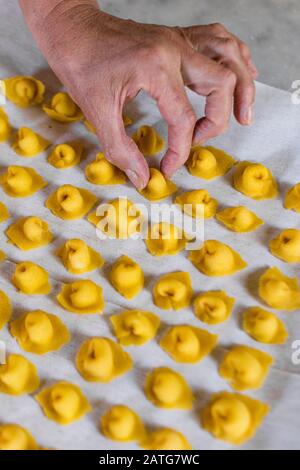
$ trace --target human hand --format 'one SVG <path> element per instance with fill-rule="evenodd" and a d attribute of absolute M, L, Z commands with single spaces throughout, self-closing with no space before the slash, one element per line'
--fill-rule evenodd
<path fill-rule="evenodd" d="M 124 104 L 135 97 L 141 90 L 145 90 L 156 101 L 162 116 L 168 124 L 168 149 L 161 163 L 161 170 L 169 178 L 188 158 L 191 144 L 202 143 L 227 129 L 233 106 L 236 118 L 242 124 L 250 124 L 254 97 L 254 82 L 256 71 L 247 48 L 220 26 L 215 25 L 186 28 L 176 28 L 138 23 L 113 17 L 99 10 L 96 2 L 79 0 L 60 2 L 40 21 L 30 20 L 28 0 L 20 0 L 30 28 L 49 64 L 87 117 L 95 127 L 107 158 L 126 173 L 136 187 L 143 188 L 149 180 L 149 167 L 133 140 L 125 132 L 122 117 Z M 205 116 L 198 120 L 186 94 L 185 85 L 206 98 Z M 49 4 L 50 0 L 42 0 Z M 31 8 L 34 1 L 30 0 Z"/>

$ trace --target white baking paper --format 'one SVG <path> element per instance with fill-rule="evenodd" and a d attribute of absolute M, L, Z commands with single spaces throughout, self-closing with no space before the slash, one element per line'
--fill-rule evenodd
<path fill-rule="evenodd" d="M 266 223 L 255 232 L 247 234 L 233 234 L 214 220 L 205 221 L 205 237 L 223 241 L 235 248 L 250 265 L 237 275 L 224 278 L 209 278 L 199 273 L 187 258 L 187 251 L 174 256 L 155 258 L 148 253 L 142 240 L 117 241 L 113 240 L 98 240 L 93 226 L 85 220 L 65 222 L 52 215 L 44 206 L 45 198 L 60 185 L 69 183 L 92 190 L 101 202 L 120 195 L 127 196 L 133 201 L 149 204 L 129 185 L 105 187 L 91 185 L 86 181 L 83 170 L 88 162 L 92 161 L 99 147 L 95 136 L 88 132 L 82 124 L 64 125 L 53 122 L 38 108 L 22 110 L 8 102 L 5 108 L 14 127 L 29 126 L 56 144 L 80 137 L 86 149 L 85 157 L 79 166 L 61 172 L 47 163 L 47 151 L 34 158 L 27 159 L 17 156 L 7 144 L 0 144 L 0 160 L 1 170 L 12 164 L 31 166 L 47 180 L 49 185 L 34 196 L 21 199 L 10 198 L 0 188 L 0 199 L 10 210 L 11 218 L 0 226 L 0 247 L 9 259 L 0 265 L 0 288 L 10 296 L 14 305 L 14 319 L 27 310 L 42 309 L 57 315 L 66 323 L 72 334 L 72 342 L 60 351 L 40 356 L 24 353 L 5 327 L 0 333 L 0 339 L 5 342 L 8 353 L 21 353 L 37 365 L 43 387 L 59 380 L 68 380 L 80 386 L 93 406 L 92 412 L 79 421 L 66 427 L 62 427 L 46 418 L 33 396 L 15 397 L 2 394 L 0 398 L 0 422 L 18 423 L 29 429 L 43 447 L 59 449 L 138 449 L 135 444 L 120 444 L 106 439 L 99 433 L 99 418 L 112 405 L 122 403 L 133 407 L 150 429 L 160 426 L 174 427 L 184 433 L 195 449 L 227 449 L 232 447 L 215 439 L 202 429 L 199 423 L 199 411 L 212 392 L 230 389 L 226 382 L 218 376 L 218 363 L 225 350 L 233 344 L 245 344 L 268 352 L 274 356 L 275 363 L 262 389 L 248 394 L 270 404 L 271 411 L 253 439 L 240 448 L 247 449 L 300 449 L 300 364 L 293 363 L 293 342 L 300 339 L 300 312 L 278 314 L 284 321 L 289 331 L 289 340 L 285 346 L 271 346 L 259 344 L 247 336 L 241 328 L 241 312 L 249 306 L 262 305 L 257 294 L 257 279 L 267 266 L 277 266 L 290 276 L 299 275 L 299 265 L 289 265 L 272 256 L 268 250 L 268 242 L 283 228 L 300 228 L 300 214 L 283 209 L 282 200 L 288 188 L 300 181 L 300 106 L 293 104 L 289 93 L 257 83 L 257 94 L 255 124 L 249 128 L 241 127 L 233 119 L 228 134 L 213 141 L 213 145 L 223 148 L 239 160 L 250 160 L 262 162 L 270 168 L 280 183 L 280 197 L 274 200 L 257 202 L 245 197 L 233 189 L 231 182 L 232 172 L 221 178 L 209 182 L 190 176 L 185 168 L 178 171 L 174 179 L 181 191 L 205 187 L 220 203 L 220 207 L 242 204 L 255 211 Z M 226 323 L 206 329 L 219 335 L 219 343 L 212 355 L 196 365 L 184 365 L 173 362 L 160 348 L 156 340 L 141 347 L 126 347 L 134 360 L 134 367 L 132 371 L 108 384 L 86 383 L 75 369 L 74 362 L 75 354 L 82 342 L 89 337 L 103 335 L 113 338 L 109 323 L 109 316 L 126 308 L 139 308 L 153 311 L 161 317 L 162 325 L 158 338 L 167 325 L 184 323 L 206 328 L 194 315 L 191 308 L 176 312 L 159 310 L 152 302 L 151 288 L 158 275 L 176 270 L 189 271 L 192 277 L 194 293 L 210 289 L 223 289 L 237 300 L 233 315 Z M 56 295 L 63 282 L 75 279 L 64 268 L 54 252 L 66 239 L 79 237 L 101 252 L 106 262 L 103 268 L 85 276 L 102 285 L 106 303 L 104 315 L 90 315 L 78 316 L 65 311 L 57 304 Z M 196 401 L 192 411 L 165 410 L 156 408 L 145 398 L 143 387 L 146 372 L 157 366 L 168 366 L 183 374 L 195 393 Z M 44 80 L 47 86 L 47 97 L 59 89 L 59 83 L 48 69 L 35 47 L 22 47 L 22 41 L 18 39 L 0 46 L 2 57 L 0 72 L 2 78 L 18 74 L 32 74 Z M 45 248 L 24 253 L 6 241 L 5 230 L 19 216 L 37 215 L 47 221 L 55 235 L 54 243 Z M 141 265 L 146 275 L 145 289 L 134 299 L 128 302 L 115 291 L 106 279 L 110 266 L 121 254 L 129 255 Z M 53 291 L 49 296 L 26 296 L 17 292 L 10 280 L 15 263 L 23 260 L 37 262 L 47 269 L 52 279 Z M 151 124 L 166 137 L 167 130 L 153 102 L 142 93 L 127 109 L 135 122 L 130 133 L 142 124 Z M 202 115 L 203 101 L 191 92 L 190 98 L 198 114 Z M 160 158 L 150 158 L 149 163 L 157 165 Z"/>

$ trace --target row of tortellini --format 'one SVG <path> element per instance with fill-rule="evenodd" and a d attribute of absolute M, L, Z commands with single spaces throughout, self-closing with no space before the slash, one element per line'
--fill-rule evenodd
<path fill-rule="evenodd" d="M 245 195 L 259 200 L 273 198 L 278 194 L 277 184 L 271 172 L 262 164 L 244 161 L 237 164 L 233 180 L 234 187 Z M 209 180 L 224 174 L 236 163 L 234 159 L 224 151 L 211 147 L 198 147 L 192 149 L 186 166 L 192 175 Z M 19 76 L 5 80 L 6 92 L 7 97 L 19 106 L 24 107 L 39 104 L 43 101 L 45 88 L 42 82 L 32 77 Z M 43 104 L 43 110 L 52 118 L 61 122 L 71 122 L 84 119 L 82 113 L 67 93 L 60 93 L 55 94 L 49 105 Z M 98 158 L 86 168 L 87 179 L 96 184 L 114 184 L 124 182 L 125 176 L 100 156 L 101 166 Z M 32 156 L 47 148 L 49 142 L 28 128 L 20 128 L 12 147 L 18 153 L 25 156 Z M 58 168 L 67 168 L 77 163 L 81 159 L 82 147 L 80 143 L 76 142 L 57 145 L 49 157 L 49 162 Z M 142 153 L 151 156 L 161 151 L 164 146 L 164 139 L 150 126 L 142 126 L 132 136 Z M 165 181 L 156 169 L 151 169 L 151 176 L 148 187 L 143 190 L 142 194 L 152 200 L 157 200 L 172 194 L 177 187 L 171 182 Z M 296 211 L 300 211 L 299 194 L 299 183 L 289 190 L 286 196 L 285 207 Z M 0 140 L 5 140 L 8 136 L 10 127 L 7 115 L 1 109 L 0 118 Z M 131 124 L 131 119 L 125 116 L 124 121 L 125 125 Z M 91 124 L 85 121 L 90 129 L 94 130 Z"/>
<path fill-rule="evenodd" d="M 292 311 L 298 309 L 300 305 L 300 288 L 297 278 L 290 278 L 275 267 L 267 269 L 259 278 L 259 295 L 266 304 L 275 309 Z M 246 264 L 239 255 L 226 245 L 214 240 L 207 240 L 199 250 L 191 251 L 189 256 L 191 260 L 200 271 L 209 276 L 221 276 L 232 273 L 243 268 Z M 77 313 L 102 313 L 104 306 L 102 287 L 91 280 L 82 279 L 68 284 L 63 284 L 61 291 L 57 297 L 58 302 L 67 310 Z M 188 272 L 175 272 L 162 275 L 155 283 L 153 289 L 153 297 L 155 305 L 162 309 L 169 309 L 178 310 L 189 306 L 193 294 L 190 275 Z M 70 239 L 55 252 L 61 259 L 66 269 L 73 274 L 79 275 L 93 270 L 102 266 L 104 261 L 101 255 L 80 239 Z M 109 277 L 111 285 L 125 298 L 131 299 L 140 293 L 144 286 L 144 274 L 141 266 L 128 256 L 123 255 L 115 261 L 111 267 Z M 51 284 L 48 273 L 41 265 L 28 261 L 17 263 L 11 281 L 17 289 L 24 294 L 33 295 L 49 294 L 51 290 Z M 224 321 L 230 313 L 233 300 L 218 291 L 215 295 L 217 302 L 225 304 L 227 313 L 218 321 Z M 40 231 L 40 225 L 35 226 L 35 220 L 31 221 L 34 230 Z M 12 234 L 17 242 L 18 232 Z M 195 303 L 199 308 L 199 297 Z"/>
<path fill-rule="evenodd" d="M 269 410 L 268 406 L 264 403 L 248 396 L 227 392 L 220 392 L 213 395 L 205 407 L 201 410 L 200 419 L 204 428 L 218 438 L 234 444 L 240 444 L 251 438 Z M 100 429 L 105 437 L 120 442 L 136 441 L 142 448 L 149 450 L 189 450 L 193 448 L 183 434 L 172 428 L 160 428 L 153 431 L 147 431 L 139 415 L 132 409 L 124 405 L 114 405 L 100 418 Z M 68 382 L 59 382 L 39 393 L 37 399 L 47 417 L 63 424 L 79 418 L 90 410 L 90 406 L 87 400 L 78 387 Z M 19 425 L 3 424 L 0 427 L 0 450 L 36 450 L 40 448 L 35 440 L 29 432 Z M 158 390 L 162 389 L 162 384 L 158 383 Z"/>
<path fill-rule="evenodd" d="M 104 210 L 99 213 L 99 209 L 90 213 L 98 199 L 90 191 L 70 185 L 63 185 L 48 197 L 46 204 L 53 214 L 65 220 L 72 220 L 80 218 L 89 213 L 87 220 L 109 236 L 115 236 L 119 238 L 126 238 L 136 232 L 141 231 L 144 220 L 140 211 L 128 198 L 119 198 L 100 205 Z M 236 252 L 228 246 L 215 240 L 207 240 L 200 249 L 191 252 L 190 259 L 204 274 L 213 275 L 224 275 L 231 274 L 247 265 Z M 29 217 L 20 219 L 9 227 L 6 233 L 9 239 L 21 249 L 33 249 L 51 242 L 52 238 L 47 223 L 37 217 Z M 165 222 L 161 222 L 150 227 L 145 241 L 150 253 L 155 256 L 166 255 L 174 255 L 186 247 L 189 237 L 178 228 Z M 19 196 L 45 186 L 45 182 L 32 168 L 28 173 L 22 167 L 9 167 L 6 174 L 2 176 L 2 185 L 7 193 Z M 286 229 L 270 242 L 270 250 L 273 255 L 287 262 L 300 262 L 300 229 Z M 236 231 L 250 231 L 263 222 L 253 213 L 244 207 L 226 208 L 217 214 L 217 218 L 229 228 Z M 7 220 L 9 216 L 8 209 L 0 202 L 0 222 Z"/>
<path fill-rule="evenodd" d="M 252 398 L 234 393 L 221 392 L 212 396 L 209 403 L 201 410 L 201 419 L 203 427 L 217 437 L 236 444 L 242 443 L 253 435 L 264 416 L 268 411 L 268 406 L 261 402 Z M 77 368 L 86 380 L 105 382 L 110 369 L 114 377 L 129 369 L 131 365 L 128 353 L 115 350 L 108 338 L 92 338 L 82 345 L 76 357 Z M 260 387 L 272 362 L 272 357 L 258 350 L 244 346 L 233 348 L 226 353 L 220 366 L 220 374 L 237 390 Z M 43 389 L 35 397 L 47 417 L 62 425 L 67 425 L 79 419 L 91 410 L 91 405 L 78 386 L 65 381 L 61 381 Z M 193 393 L 183 376 L 169 368 L 159 367 L 147 374 L 144 387 L 146 396 L 155 406 L 168 409 L 192 409 L 194 398 Z M 138 440 L 144 448 L 155 448 L 150 446 L 155 434 L 146 435 L 139 417 L 127 407 L 112 407 L 101 419 L 101 428 L 104 435 L 109 438 L 121 441 Z M 7 364 L 0 367 L 0 376 L 1 392 L 17 395 L 24 393 L 34 393 L 39 387 L 40 383 L 35 366 L 21 355 L 10 355 Z M 136 432 L 136 426 L 143 431 L 143 436 Z M 178 444 L 172 443 L 173 450 L 179 448 Z M 160 449 L 159 444 L 155 441 L 151 444 Z M 221 419 L 217 410 L 223 415 Z"/>

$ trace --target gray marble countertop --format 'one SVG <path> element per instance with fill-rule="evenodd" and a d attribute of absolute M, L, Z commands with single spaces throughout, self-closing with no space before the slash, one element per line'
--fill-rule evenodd
<path fill-rule="evenodd" d="M 300 20 L 300 0 L 99 0 L 103 9 L 115 15 L 140 21 L 176 25 L 205 24 L 216 22 L 221 22 L 231 31 L 250 45 L 257 66 L 259 70 L 259 81 L 285 90 L 289 90 L 293 81 L 300 78 L 300 56 L 299 52 L 300 38 L 299 24 Z"/>

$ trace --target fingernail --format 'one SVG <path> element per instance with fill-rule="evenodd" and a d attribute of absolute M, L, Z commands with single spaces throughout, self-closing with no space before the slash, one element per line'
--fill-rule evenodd
<path fill-rule="evenodd" d="M 251 106 L 247 108 L 244 114 L 244 120 L 246 124 L 250 125 L 252 123 L 253 119 L 253 110 Z"/>
<path fill-rule="evenodd" d="M 131 182 L 135 185 L 138 190 L 143 189 L 144 185 L 143 182 L 139 176 L 136 172 L 130 169 L 124 171 L 126 172 L 126 173 Z"/>

